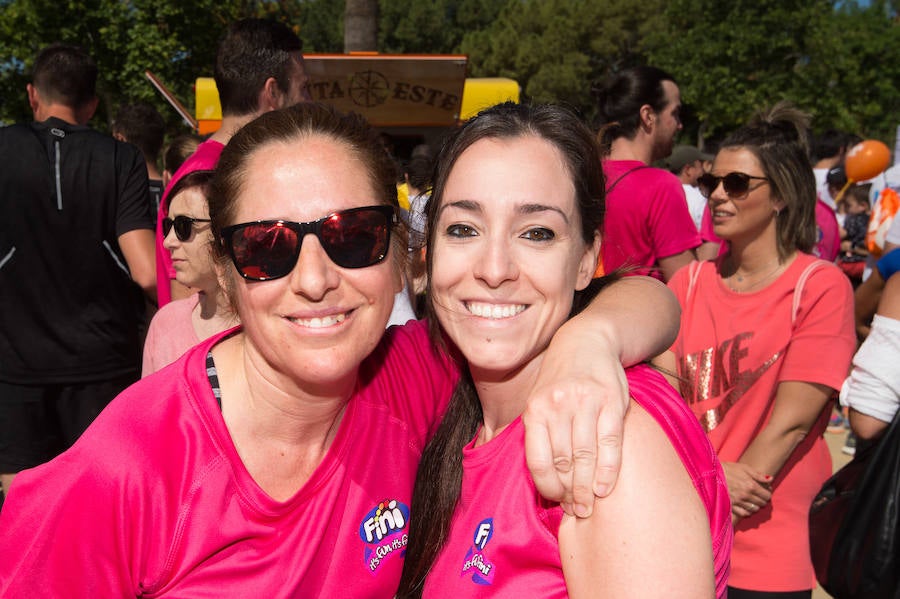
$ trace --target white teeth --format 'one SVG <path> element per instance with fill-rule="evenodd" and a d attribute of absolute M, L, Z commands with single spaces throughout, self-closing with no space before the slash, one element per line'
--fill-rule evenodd
<path fill-rule="evenodd" d="M 521 304 L 498 304 L 476 303 L 467 303 L 466 306 L 470 313 L 476 316 L 492 319 L 497 319 L 508 318 L 516 315 L 525 310 L 526 306 Z"/>
<path fill-rule="evenodd" d="M 346 313 L 342 313 L 335 315 L 319 318 L 318 316 L 311 319 L 303 319 L 289 318 L 294 323 L 309 328 L 323 328 L 335 325 L 345 320 L 346 316 Z"/>

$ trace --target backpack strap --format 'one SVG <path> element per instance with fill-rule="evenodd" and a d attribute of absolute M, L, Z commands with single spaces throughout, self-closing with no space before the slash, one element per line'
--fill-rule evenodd
<path fill-rule="evenodd" d="M 621 175 L 610 185 L 605 190 L 607 195 L 616 187 L 618 183 L 628 175 L 638 170 L 639 170 L 651 167 L 648 165 L 641 165 L 636 167 L 631 168 Z"/>
<path fill-rule="evenodd" d="M 685 306 L 689 302 L 696 285 L 698 279 L 703 266 L 703 262 L 695 260 L 688 264 L 688 285 L 686 295 Z"/>
<path fill-rule="evenodd" d="M 830 264 L 823 260 L 815 260 L 806 267 L 799 278 L 794 290 L 792 306 L 791 319 L 792 325 L 795 324 L 800 305 L 802 298 L 802 292 L 806 282 L 815 270 L 824 265 Z"/>

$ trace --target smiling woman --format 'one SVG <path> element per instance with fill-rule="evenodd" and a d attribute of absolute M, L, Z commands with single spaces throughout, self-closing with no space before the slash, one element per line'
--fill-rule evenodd
<path fill-rule="evenodd" d="M 583 290 L 591 281 L 599 247 L 599 236 L 592 236 L 590 243 L 576 243 L 581 239 L 580 220 L 576 212 L 574 186 L 559 151 L 537 136 L 510 141 L 502 139 L 481 139 L 460 156 L 445 185 L 431 250 L 440 260 L 440 268 L 431 270 L 431 298 L 443 328 L 469 358 L 468 365 L 472 374 L 484 367 L 512 372 L 527 364 L 526 370 L 535 371 L 541 362 L 533 356 L 544 349 L 571 309 L 573 290 Z M 519 372 L 516 376 L 530 379 L 532 374 Z M 503 284 L 514 279 L 515 285 Z M 513 407 L 519 414 L 522 406 Z"/>
<path fill-rule="evenodd" d="M 238 131 L 223 150 L 209 193 L 209 226 L 197 195 L 173 202 L 168 242 L 176 263 L 189 257 L 187 245 L 212 237 L 216 272 L 242 325 L 195 344 L 178 361 L 142 380 L 115 399 L 78 443 L 61 458 L 18 476 L 0 515 L 0 597 L 79 596 L 393 597 L 399 581 L 411 519 L 410 505 L 415 471 L 422 450 L 445 409 L 458 373 L 449 359 L 433 351 L 424 322 L 414 322 L 385 331 L 407 246 L 398 219 L 394 166 L 373 130 L 357 115 L 343 115 L 319 105 L 303 104 L 263 115 Z M 581 328 L 556 334 L 528 404 L 537 411 L 529 438 L 541 458 L 537 476 L 557 501 L 592 498 L 593 465 L 556 472 L 552 464 L 573 464 L 575 455 L 596 454 L 597 433 L 619 439 L 625 400 L 620 361 L 634 362 L 656 353 L 674 337 L 677 308 L 664 286 L 616 283 L 593 302 Z M 617 470 L 617 448 L 599 456 L 600 471 Z M 655 314 L 635 329 L 636 305 Z M 571 419 L 579 411 L 599 433 Z M 186 263 L 178 271 L 199 284 Z"/>
<path fill-rule="evenodd" d="M 690 598 L 724 596 L 731 540 L 727 490 L 723 473 L 699 424 L 658 372 L 643 366 L 626 369 L 632 405 L 625 421 L 623 468 L 619 483 L 609 497 L 597 501 L 592 515 L 580 521 L 539 496 L 526 471 L 523 420 L 527 391 L 534 385 L 552 338 L 590 291 L 608 281 L 592 281 L 602 230 L 604 187 L 599 151 L 593 135 L 574 115 L 559 107 L 506 104 L 485 110 L 453 136 L 439 155 L 433 194 L 428 207 L 430 315 L 461 355 L 464 373 L 437 434 L 426 449 L 418 472 L 412 512 L 430 515 L 412 523 L 400 597 L 479 597 L 488 591 L 499 596 L 580 597 L 597 596 Z"/>
<path fill-rule="evenodd" d="M 225 341 L 218 349 L 224 353 L 232 349 L 245 352 L 253 367 L 248 372 L 250 389 L 287 375 L 299 397 L 325 385 L 349 395 L 355 385 L 360 362 L 373 351 L 381 338 L 393 305 L 393 297 L 402 287 L 398 260 L 407 245 L 402 235 L 395 235 L 390 259 L 385 260 L 386 250 L 365 256 L 365 260 L 348 265 L 344 257 L 356 258 L 355 238 L 372 233 L 358 230 L 358 219 L 372 215 L 383 237 L 380 249 L 387 250 L 390 226 L 394 225 L 392 204 L 397 203 L 395 186 L 374 185 L 369 172 L 391 173 L 391 163 L 369 153 L 363 154 L 328 130 L 295 134 L 296 128 L 273 119 L 267 125 L 272 132 L 287 131 L 293 135 L 251 151 L 247 156 L 223 155 L 221 166 L 225 175 L 216 182 L 211 209 L 214 231 L 219 231 L 233 268 L 223 268 L 225 287 L 242 317 L 244 342 Z M 223 398 L 223 410 L 227 423 L 231 405 Z M 297 232 L 305 227 L 318 234 L 300 236 Z M 294 223 L 313 223 L 322 219 L 318 225 L 298 226 Z M 390 176 L 380 176 L 375 181 L 390 180 Z M 288 224 L 273 225 L 271 221 L 283 221 Z"/>

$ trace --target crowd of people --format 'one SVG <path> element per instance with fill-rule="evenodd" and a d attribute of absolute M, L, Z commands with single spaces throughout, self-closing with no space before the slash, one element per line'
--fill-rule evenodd
<path fill-rule="evenodd" d="M 900 406 L 900 278 L 900 219 L 892 220 L 900 166 L 862 183 L 848 180 L 842 162 L 857 138 L 832 131 L 813 136 L 808 115 L 784 101 L 759 112 L 710 151 L 674 143 L 682 127 L 680 90 L 673 76 L 649 65 L 623 70 L 597 88 L 597 124 L 556 105 L 501 103 L 451 131 L 440 148 L 420 147 L 401 168 L 366 120 L 310 101 L 300 39 L 288 26 L 249 18 L 227 27 L 213 67 L 222 105 L 222 127 L 208 139 L 182 135 L 163 149 L 161 123 L 144 104 L 122 106 L 109 137 L 86 126 L 97 107 L 95 62 L 77 46 L 52 44 L 37 55 L 28 91 L 35 122 L 0 129 L 0 153 L 13 167 L 0 175 L 0 596 L 188 596 L 447 597 L 451 596 L 809 598 L 814 587 L 807 516 L 812 499 L 833 469 L 823 433 L 844 417 L 859 439 L 877 440 Z"/>

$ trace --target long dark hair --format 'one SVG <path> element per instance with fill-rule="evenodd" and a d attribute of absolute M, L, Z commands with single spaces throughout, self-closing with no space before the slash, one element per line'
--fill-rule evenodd
<path fill-rule="evenodd" d="M 638 66 L 620 72 L 612 76 L 601 86 L 594 89 L 593 93 L 597 109 L 598 138 L 601 144 L 601 151 L 606 154 L 613 141 L 620 138 L 634 139 L 641 124 L 640 110 L 642 106 L 649 105 L 657 114 L 666 107 L 667 99 L 663 85 L 664 80 L 675 83 L 673 76 L 658 68 L 650 66 Z"/>
<path fill-rule="evenodd" d="M 466 149 L 479 140 L 488 138 L 511 139 L 524 136 L 536 136 L 552 144 L 561 154 L 575 189 L 576 202 L 582 223 L 582 237 L 585 243 L 592 243 L 596 232 L 601 229 L 604 216 L 605 186 L 598 145 L 592 132 L 573 112 L 558 106 L 505 103 L 487 109 L 468 122 L 446 141 L 436 162 L 433 193 L 427 209 L 427 235 L 430 246 L 434 241 L 436 220 L 447 180 L 456 162 Z M 464 359 L 456 357 L 460 364 L 461 378 L 451 398 L 448 409 L 434 437 L 425 448 L 419 467 L 412 502 L 409 541 L 398 597 L 420 597 L 427 574 L 446 540 L 462 483 L 462 449 L 473 437 L 482 419 L 481 405 Z M 585 290 L 574 292 L 573 313 L 578 311 L 612 278 L 595 279 Z M 434 307 L 429 300 L 426 307 L 431 335 L 437 345 L 444 347 Z M 427 268 L 429 280 L 434 269 L 433 252 L 428 252 Z M 428 297 L 433 297 L 429 283 Z"/>

